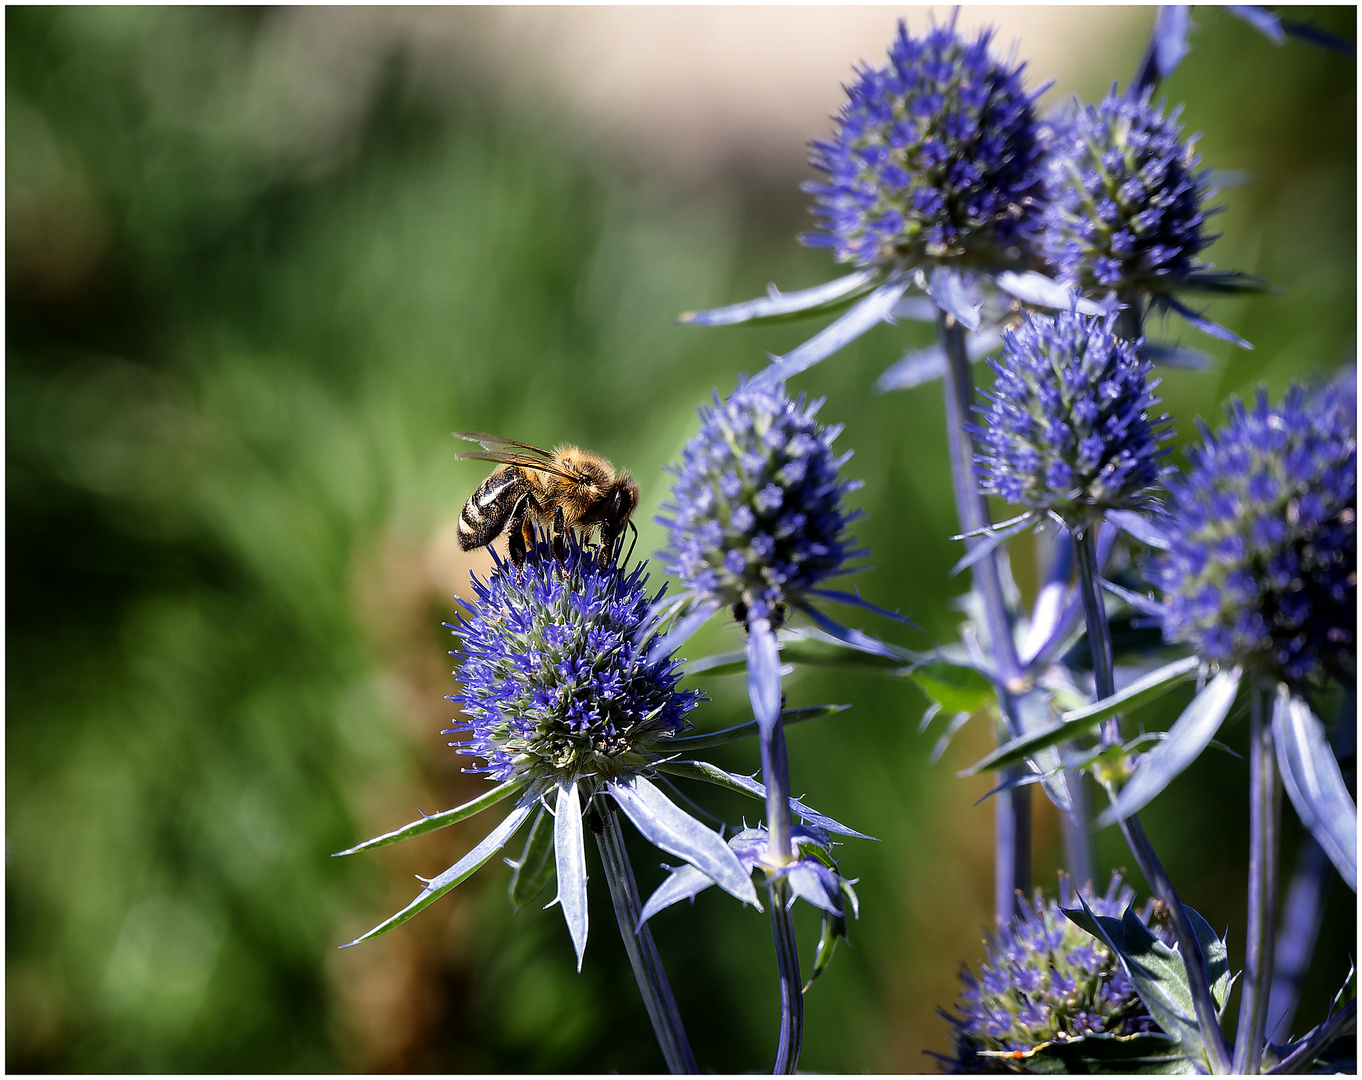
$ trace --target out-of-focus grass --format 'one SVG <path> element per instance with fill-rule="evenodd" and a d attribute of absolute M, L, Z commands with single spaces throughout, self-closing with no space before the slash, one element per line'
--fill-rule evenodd
<path fill-rule="evenodd" d="M 833 268 L 792 240 L 805 223 L 799 193 L 726 186 L 680 194 L 564 141 L 553 116 L 510 113 L 478 85 L 436 100 L 417 91 L 397 51 L 357 121 L 318 145 L 283 138 L 271 98 L 270 11 L 24 8 L 7 10 L 7 1068 L 40 1071 L 649 1071 L 661 1064 L 602 895 L 593 896 L 591 945 L 579 976 L 557 911 L 510 912 L 498 863 L 396 933 L 339 954 L 333 947 L 390 913 L 488 828 L 479 820 L 382 853 L 335 861 L 328 854 L 479 789 L 438 734 L 450 716 L 446 620 L 468 569 L 449 528 L 481 470 L 454 461 L 450 431 L 476 427 L 542 443 L 578 440 L 632 469 L 644 488 L 639 552 L 661 546 L 653 515 L 698 402 L 809 332 L 808 326 L 702 332 L 672 323 L 678 311 L 824 280 Z M 851 945 L 808 995 L 804 1064 L 812 1070 L 918 1070 L 949 1038 L 933 1007 L 951 1003 L 958 963 L 975 960 L 991 901 L 991 805 L 972 806 L 988 785 L 952 775 L 986 749 L 985 732 L 966 729 L 939 765 L 915 725 L 925 703 L 904 680 L 811 670 L 790 680 L 791 703 L 854 702 L 854 710 L 790 733 L 793 782 L 819 808 L 881 838 L 841 849 L 864 903 Z M 1297 44 L 1277 49 L 1222 12 L 1205 12 L 1192 54 L 1169 87 L 1213 166 L 1251 171 L 1256 183 L 1226 193 L 1216 263 L 1267 275 L 1288 291 L 1211 310 L 1259 346 L 1248 355 L 1179 333 L 1222 359 L 1213 375 L 1168 374 L 1162 391 L 1184 439 L 1197 412 L 1215 422 L 1224 393 L 1351 365 L 1355 286 L 1353 62 Z M 885 636 L 917 648 L 955 637 L 952 514 L 936 388 L 877 398 L 873 378 L 925 330 L 882 328 L 801 379 L 852 448 L 874 568 L 858 580 L 866 597 L 911 614 L 926 633 L 880 625 Z M 767 920 L 712 890 L 654 926 L 702 1066 L 722 1071 L 768 1068 L 777 1010 Z M 1242 765 L 1216 757 L 1154 804 L 1148 823 L 1185 895 L 1217 926 L 1243 927 Z M 1353 912 L 1337 895 L 1324 938 L 1318 1008 L 1351 940 Z M 699 723 L 720 726 L 743 716 L 741 683 L 715 679 Z M 1059 862 L 1049 807 L 1038 806 L 1038 881 Z M 734 647 L 733 630 L 714 627 L 690 648 Z M 661 879 L 655 851 L 638 847 L 643 887 Z M 1115 837 L 1103 837 L 1104 866 L 1128 863 Z M 735 747 L 724 763 L 751 772 L 754 748 Z M 731 820 L 758 807 L 712 799 Z"/>

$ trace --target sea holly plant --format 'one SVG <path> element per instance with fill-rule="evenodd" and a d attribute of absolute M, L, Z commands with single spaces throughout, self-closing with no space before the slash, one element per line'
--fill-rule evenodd
<path fill-rule="evenodd" d="M 1009 921 L 1030 876 L 1025 785 L 1038 780 L 1065 817 L 1066 859 L 1084 881 L 1094 867 L 1081 775 L 1090 770 L 1112 801 L 1099 824 L 1118 822 L 1169 923 L 1173 948 L 1111 916 L 1074 915 L 1117 956 L 1180 1066 L 1220 1072 L 1307 1063 L 1351 1021 L 1347 1005 L 1283 1058 L 1265 1042 L 1262 1022 L 1276 885 L 1266 851 L 1274 828 L 1256 829 L 1247 968 L 1237 1044 L 1228 1046 L 1221 1025 L 1229 985 L 1223 943 L 1177 895 L 1136 812 L 1211 741 L 1253 664 L 1232 651 L 1180 657 L 1156 669 L 1142 655 L 1137 677 L 1117 690 L 1108 598 L 1146 619 L 1165 618 L 1161 603 L 1102 578 L 1120 535 L 1170 557 L 1177 545 L 1161 503 L 1178 504 L 1179 481 L 1163 491 L 1165 418 L 1155 414 L 1150 364 L 1206 367 L 1205 354 L 1148 342 L 1143 325 L 1150 311 L 1172 312 L 1206 333 L 1248 348 L 1250 344 L 1187 305 L 1183 294 L 1253 293 L 1265 283 L 1248 275 L 1218 272 L 1204 259 L 1216 182 L 1179 126 L 1179 109 L 1154 104 L 1153 86 L 1181 60 L 1191 25 L 1184 9 L 1164 8 L 1132 88 L 1041 120 L 1016 63 L 993 59 L 988 31 L 969 41 L 955 32 L 955 18 L 917 39 L 901 24 L 886 67 L 859 70 L 831 141 L 814 143 L 814 164 L 826 178 L 810 186 L 821 231 L 803 237 L 856 269 L 836 282 L 681 317 L 698 326 L 837 315 L 827 327 L 756 375 L 752 387 L 773 387 L 827 358 L 880 323 L 913 317 L 937 322 L 938 344 L 907 355 L 879 381 L 882 390 L 944 380 L 949 454 L 965 555 L 956 567 L 973 575 L 962 642 L 908 665 L 953 728 L 971 715 L 992 715 L 1001 747 L 975 767 L 998 769 L 995 907 L 1000 924 Z M 1257 715 L 1275 715 L 1275 741 L 1255 727 L 1251 817 L 1273 822 L 1272 779 L 1263 764 L 1274 744 L 1301 814 L 1326 850 L 1341 850 L 1356 813 L 1302 687 L 1285 665 L 1303 660 L 1318 610 L 1293 593 L 1263 618 L 1288 639 L 1272 693 L 1257 695 Z M 1048 519 L 1062 529 L 1031 615 L 1023 617 L 1005 558 L 1008 539 Z M 1125 739 L 1120 716 L 1194 676 L 1205 686 L 1171 732 Z M 1324 573 L 1332 543 L 1354 522 L 1346 510 L 1273 565 L 1277 578 Z M 1247 618 L 1255 595 L 1242 575 L 1187 596 L 1191 606 L 1223 604 L 1241 638 L 1265 633 Z M 1350 682 L 1355 642 L 1336 633 L 1316 669 Z M 994 386 L 976 426 L 971 365 L 1000 352 Z M 1236 12 L 1277 41 L 1284 24 L 1264 8 Z M 1020 505 L 1022 515 L 995 526 L 985 499 L 991 494 Z M 1356 560 L 1329 581 L 1351 612 Z M 1091 669 L 1071 668 L 1072 646 L 1085 636 Z M 1230 548 L 1211 559 L 1213 575 L 1239 558 Z M 997 703 L 990 705 L 966 671 L 983 677 Z"/>
<path fill-rule="evenodd" d="M 489 792 L 453 810 L 426 816 L 339 854 L 350 854 L 419 836 L 507 801 L 514 807 L 486 837 L 452 866 L 429 881 L 409 905 L 351 943 L 355 945 L 403 923 L 469 877 L 529 823 L 528 837 L 511 885 L 512 898 L 524 905 L 556 878 L 557 897 L 581 968 L 588 937 L 587 879 L 584 818 L 597 842 L 621 934 L 668 1067 L 672 1072 L 695 1072 L 696 1065 L 655 944 L 623 840 L 620 818 L 625 816 L 647 840 L 748 905 L 761 906 L 746 862 L 724 836 L 693 816 L 667 795 L 665 774 L 716 783 L 765 801 L 763 785 L 686 756 L 688 716 L 701 700 L 700 691 L 679 688 L 681 660 L 663 647 L 658 615 L 662 593 L 649 594 L 645 562 L 628 568 L 618 564 L 623 540 L 616 541 L 612 561 L 603 561 L 573 533 L 558 556 L 548 534 L 541 535 L 519 568 L 497 556 L 487 580 L 474 578 L 474 598 L 455 633 L 462 692 L 450 698 L 462 707 L 465 720 L 446 733 L 465 736 L 451 746 L 486 763 L 473 769 L 496 784 Z M 789 809 L 808 823 L 825 851 L 829 833 L 862 836 L 794 800 Z M 692 741 L 696 749 L 752 733 L 755 723 Z M 798 720 L 834 710 L 807 710 Z"/>
<path fill-rule="evenodd" d="M 1337 1032 L 1324 1025 L 1295 1048 L 1271 1047 L 1267 1027 L 1277 917 L 1280 786 L 1284 786 L 1302 821 L 1350 887 L 1356 891 L 1356 808 L 1309 697 L 1331 675 L 1351 686 L 1355 678 L 1356 553 L 1356 436 L 1331 387 L 1315 402 L 1297 385 L 1276 408 L 1261 391 L 1254 409 L 1232 401 L 1227 425 L 1188 451 L 1189 470 L 1167 481 L 1168 508 L 1159 521 L 1160 542 L 1149 562 L 1151 579 L 1162 589 L 1162 600 L 1148 609 L 1160 615 L 1166 641 L 1192 647 L 1194 655 L 1168 665 L 1117 694 L 1113 689 L 1105 618 L 1095 606 L 1088 623 L 1100 702 L 1070 714 L 1042 735 L 1004 747 L 979 767 L 1025 755 L 1035 764 L 1037 751 L 1102 723 L 1104 745 L 1119 748 L 1118 715 L 1204 667 L 1217 670 L 1162 739 L 1130 765 L 1124 754 L 1106 760 L 1103 774 L 1112 802 L 1098 824 L 1118 822 L 1130 838 L 1139 811 L 1195 760 L 1216 735 L 1242 687 L 1250 697 L 1249 813 L 1251 849 L 1246 960 L 1231 1068 L 1237 1072 L 1260 1072 L 1275 1060 L 1299 1053 L 1305 1060 L 1324 1051 Z M 1197 964 L 1186 964 L 1191 1001 L 1196 1005 L 1202 994 Z M 1149 869 L 1134 837 L 1132 844 L 1147 876 Z M 1228 1064 L 1207 1056 L 1214 1072 Z M 1202 1045 L 1214 1053 L 1202 1022 Z M 1183 957 L 1193 955 L 1179 932 Z"/>

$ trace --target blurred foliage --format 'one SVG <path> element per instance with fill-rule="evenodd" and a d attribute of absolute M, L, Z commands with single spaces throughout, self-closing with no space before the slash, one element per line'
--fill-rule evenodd
<path fill-rule="evenodd" d="M 541 443 L 578 440 L 630 467 L 644 487 L 639 552 L 661 546 L 653 516 L 698 401 L 800 340 L 808 326 L 702 331 L 673 324 L 679 311 L 826 280 L 833 268 L 792 239 L 806 221 L 795 182 L 774 191 L 735 177 L 680 193 L 569 137 L 551 109 L 530 116 L 471 68 L 453 92 L 431 93 L 396 46 L 325 123 L 290 109 L 299 76 L 275 32 L 287 13 L 259 9 L 13 8 L 6 9 L 7 503 L 7 1068 L 11 1071 L 654 1071 L 661 1063 L 602 891 L 593 897 L 593 935 L 581 976 L 557 911 L 510 912 L 506 869 L 495 863 L 411 924 L 352 951 L 334 947 L 392 912 L 487 829 L 479 819 L 409 845 L 345 861 L 328 854 L 479 790 L 438 734 L 449 718 L 446 620 L 471 563 L 453 547 L 451 525 L 482 471 L 454 461 L 450 430 L 476 428 Z M 939 765 L 915 727 L 926 700 L 907 680 L 818 669 L 789 681 L 790 703 L 853 702 L 854 710 L 790 732 L 791 777 L 817 808 L 881 838 L 841 849 L 863 902 L 850 945 L 807 997 L 806 1069 L 918 1071 L 950 1038 L 933 1008 L 952 1002 L 959 963 L 976 961 L 991 902 L 991 804 L 971 805 L 989 785 L 953 776 L 987 749 L 987 732 L 965 729 Z M 1257 344 L 1247 355 L 1167 326 L 1220 360 L 1213 374 L 1167 372 L 1162 393 L 1184 439 L 1198 414 L 1217 424 L 1224 395 L 1353 366 L 1356 278 L 1354 61 L 1297 43 L 1277 48 L 1223 12 L 1198 9 L 1192 53 L 1169 85 L 1210 166 L 1250 172 L 1254 183 L 1225 192 L 1216 264 L 1266 275 L 1281 294 L 1214 304 L 1211 314 Z M 953 516 L 936 388 L 876 397 L 873 378 L 928 328 L 880 329 L 802 379 L 852 449 L 875 567 L 857 579 L 865 596 L 911 614 L 926 632 L 881 624 L 874 629 L 915 649 L 956 638 Z M 654 924 L 702 1068 L 735 1071 L 768 1069 L 777 1011 L 767 919 L 711 891 Z M 1145 815 L 1179 889 L 1242 953 L 1245 853 L 1243 762 L 1210 754 Z M 1355 899 L 1336 887 L 1300 1029 L 1321 1013 L 1354 934 Z M 712 679 L 701 725 L 726 726 L 745 712 L 740 678 Z M 1053 813 L 1037 805 L 1037 881 L 1051 884 L 1059 859 Z M 1333 8 L 1314 17 L 1351 40 L 1356 10 Z M 1018 584 L 1034 588 L 1033 540 L 1016 545 Z M 732 629 L 713 627 L 690 651 L 735 647 Z M 1130 861 L 1111 831 L 1100 838 L 1104 868 Z M 736 746 L 719 763 L 752 772 L 756 748 Z M 645 890 L 663 876 L 641 844 L 636 865 Z M 758 807 L 705 797 L 732 821 Z M 1109 66 L 1124 79 L 1143 42 Z"/>

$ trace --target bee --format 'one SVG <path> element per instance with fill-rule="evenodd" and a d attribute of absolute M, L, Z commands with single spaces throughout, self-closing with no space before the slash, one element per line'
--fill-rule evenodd
<path fill-rule="evenodd" d="M 603 565 L 609 558 L 617 538 L 622 534 L 639 502 L 639 487 L 626 471 L 617 473 L 609 460 L 571 445 L 560 445 L 551 452 L 532 445 L 477 432 L 455 432 L 457 437 L 481 444 L 482 450 L 458 454 L 456 458 L 496 462 L 501 465 L 479 486 L 463 507 L 458 525 L 458 541 L 465 552 L 487 545 L 504 533 L 508 533 L 508 553 L 515 566 L 521 566 L 534 539 L 533 524 L 537 522 L 552 529 L 554 555 L 561 560 L 566 554 L 564 538 L 568 529 L 580 530 L 584 537 L 599 528 L 600 534 L 599 558 Z"/>

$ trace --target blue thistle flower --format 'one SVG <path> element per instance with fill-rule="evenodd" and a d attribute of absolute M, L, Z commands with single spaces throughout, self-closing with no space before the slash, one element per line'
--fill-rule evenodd
<path fill-rule="evenodd" d="M 1040 247 L 1061 280 L 1083 288 L 1167 294 L 1203 268 L 1196 258 L 1212 239 L 1202 232 L 1207 217 L 1219 210 L 1204 205 L 1214 193 L 1208 186 L 1209 170 L 1197 170 L 1201 159 L 1195 151 L 1195 137 L 1183 143 L 1177 108 L 1167 117 L 1151 104 L 1152 88 L 1133 98 L 1113 88 L 1099 106 L 1074 104 L 1072 111 L 1054 121 L 1046 168 L 1047 201 Z"/>
<path fill-rule="evenodd" d="M 649 779 L 650 770 L 664 758 L 666 742 L 682 731 L 701 694 L 677 689 L 679 661 L 658 646 L 658 605 L 663 593 L 649 597 L 644 563 L 630 570 L 602 560 L 570 530 L 562 559 L 555 557 L 548 534 L 540 534 L 520 568 L 498 557 L 486 582 L 474 578 L 475 598 L 462 625 L 449 627 L 464 644 L 458 653 L 464 692 L 450 698 L 462 705 L 469 720 L 446 731 L 471 736 L 452 745 L 488 761 L 480 770 L 499 782 L 496 788 L 463 806 L 420 819 L 341 854 L 400 841 L 458 821 L 517 794 L 514 810 L 463 858 L 431 880 L 411 904 L 351 944 L 362 941 L 403 922 L 468 877 L 502 848 L 533 812 L 538 822 L 551 813 L 559 902 L 581 965 L 587 938 L 586 871 L 582 817 L 594 798 L 608 796 L 652 843 L 696 867 L 742 901 L 760 906 L 748 872 L 721 837 L 675 805 Z"/>
<path fill-rule="evenodd" d="M 955 1027 L 956 1057 L 947 1061 L 953 1072 L 1011 1071 L 1004 1060 L 988 1054 L 1028 1051 L 1045 1043 L 1069 1040 L 1092 1034 L 1124 1035 L 1158 1030 L 1110 950 L 1069 920 L 1060 909 L 1077 907 L 1070 879 L 1060 875 L 1060 901 L 1045 900 L 1038 888 L 1031 903 L 1019 897 L 1020 914 L 985 940 L 986 957 L 976 975 L 966 967 L 960 972 L 964 988 L 954 1016 L 941 1012 Z M 1121 918 L 1133 899 L 1133 891 L 1115 871 L 1104 894 L 1096 894 L 1090 882 L 1079 891 L 1095 915 Z M 1155 922 L 1151 932 L 1171 945 L 1171 933 Z M 1142 919 L 1148 925 L 1152 904 L 1147 904 Z"/>
<path fill-rule="evenodd" d="M 1150 575 L 1164 592 L 1163 631 L 1166 641 L 1187 642 L 1208 659 L 1260 668 L 1296 686 L 1352 658 L 1355 645 L 1356 595 L 1356 433 L 1331 388 L 1314 404 L 1300 385 L 1291 386 L 1280 408 L 1272 408 L 1263 389 L 1251 411 L 1235 398 L 1227 408 L 1228 424 L 1214 435 L 1201 424 L 1204 442 L 1188 449 L 1189 470 L 1168 482 L 1171 499 L 1165 530 L 1170 548 L 1150 559 Z"/>
<path fill-rule="evenodd" d="M 1160 441 L 1169 435 L 1164 416 L 1150 416 L 1157 403 L 1149 362 L 1139 356 L 1139 342 L 1122 341 L 1113 331 L 1116 316 L 1084 316 L 1070 310 L 1052 317 L 1030 314 L 1018 329 L 1005 332 L 1002 358 L 988 361 L 996 376 L 992 392 L 980 391 L 989 404 L 975 409 L 984 422 L 970 427 L 978 442 L 982 490 L 1034 511 L 1053 513 L 1072 528 L 1083 528 L 1108 510 L 1144 508 L 1162 473 Z"/>
<path fill-rule="evenodd" d="M 814 214 L 825 231 L 800 237 L 806 244 L 831 247 L 838 261 L 867 266 L 899 260 L 913 266 L 945 261 L 968 267 L 1016 263 L 1038 220 L 1039 155 L 1032 96 L 1022 90 L 1021 69 L 997 61 L 990 52 L 991 28 L 969 43 L 954 32 L 955 16 L 920 39 L 909 36 L 902 20 L 885 68 L 863 67 L 851 87 L 832 142 L 814 141 L 812 164 L 828 175 L 828 181 L 804 185 L 815 197 Z"/>
<path fill-rule="evenodd" d="M 460 704 L 468 721 L 443 733 L 468 733 L 469 739 L 453 745 L 488 762 L 480 769 L 499 781 L 519 777 L 556 780 L 584 776 L 612 778 L 627 776 L 656 758 L 655 746 L 686 728 L 685 715 L 701 701 L 701 692 L 677 690 L 679 660 L 666 654 L 653 655 L 639 632 L 660 598 L 647 595 L 645 562 L 626 572 L 612 563 L 601 565 L 577 544 L 571 544 L 562 563 L 540 551 L 522 573 L 501 562 L 485 582 L 475 577 L 473 615 L 451 631 L 462 640 L 460 676 L 464 691 L 448 699 Z"/>
<path fill-rule="evenodd" d="M 671 516 L 657 519 L 670 530 L 665 568 L 680 579 L 689 597 L 711 611 L 720 606 L 732 607 L 739 622 L 766 619 L 779 626 L 788 604 L 811 612 L 809 597 L 825 594 L 816 587 L 823 579 L 847 572 L 845 561 L 864 553 L 853 549 L 844 529 L 860 514 L 843 510 L 842 498 L 862 483 L 840 479 L 839 470 L 852 454 L 836 454 L 831 447 L 842 426 L 824 427 L 814 419 L 823 400 L 806 405 L 804 394 L 791 402 L 783 386 L 755 387 L 743 380 L 726 401 L 714 394 L 712 407 L 700 406 L 701 429 L 684 448 L 669 502 L 662 509 Z"/>

